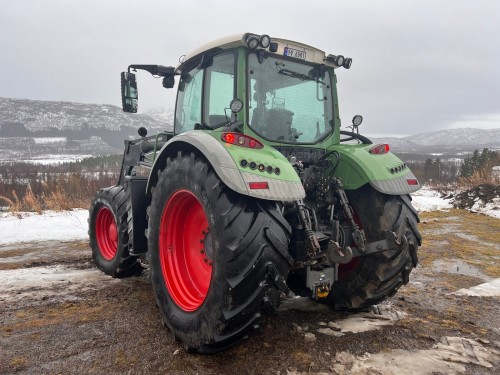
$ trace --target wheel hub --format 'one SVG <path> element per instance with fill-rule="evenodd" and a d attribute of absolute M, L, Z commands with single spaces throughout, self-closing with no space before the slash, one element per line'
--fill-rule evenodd
<path fill-rule="evenodd" d="M 207 259 L 211 262 L 213 258 L 213 248 L 212 237 L 210 232 L 209 232 L 204 235 L 203 243 L 204 245 L 203 249 L 204 253 L 205 254 Z"/>

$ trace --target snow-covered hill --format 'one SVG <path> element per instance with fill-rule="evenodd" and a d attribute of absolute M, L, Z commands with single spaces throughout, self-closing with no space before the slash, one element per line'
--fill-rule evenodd
<path fill-rule="evenodd" d="M 373 143 L 389 143 L 394 151 L 400 152 L 427 153 L 450 153 L 471 152 L 477 149 L 490 148 L 488 149 L 500 150 L 500 128 L 494 129 L 484 129 L 462 128 L 460 129 L 450 129 L 424 133 L 398 138 L 394 137 L 380 138 L 372 138 Z"/>
<path fill-rule="evenodd" d="M 439 145 L 446 145 L 450 146 L 457 145 L 493 145 L 500 146 L 500 128 L 494 129 L 483 129 L 464 128 L 460 129 L 452 129 L 423 133 L 406 137 L 404 139 L 420 145 L 428 146 Z"/>
<path fill-rule="evenodd" d="M 174 117 L 173 110 L 165 108 L 151 110 L 141 114 L 126 114 L 117 106 L 102 104 L 90 104 L 5 98 L 0 98 L 0 160 L 52 159 L 56 155 L 68 155 L 75 157 L 86 155 L 100 155 L 123 152 L 123 140 L 137 136 L 137 129 L 143 125 L 150 134 L 172 129 Z M 467 153 L 486 147 L 500 150 L 500 128 L 488 130 L 466 128 L 445 130 L 402 137 L 373 138 L 373 143 L 389 143 L 393 151 L 399 154 L 410 153 L 422 155 L 447 153 L 448 158 L 456 157 L 462 153 Z"/>
<path fill-rule="evenodd" d="M 137 137 L 137 129 L 142 126 L 149 130 L 150 134 L 172 129 L 173 121 L 173 111 L 154 110 L 146 114 L 131 114 L 125 113 L 117 106 L 101 104 L 89 104 L 66 102 L 28 100 L 22 99 L 0 98 L 0 160 L 18 160 L 46 158 L 51 160 L 54 155 L 99 155 L 123 152 L 123 141 L 132 137 Z"/>
<path fill-rule="evenodd" d="M 56 130 L 61 132 L 68 131 L 96 131 L 104 129 L 110 131 L 119 131 L 125 128 L 136 128 L 144 126 L 152 130 L 163 130 L 169 125 L 145 114 L 129 114 L 124 112 L 117 106 L 102 104 L 88 104 L 68 102 L 46 101 L 4 98 L 0 98 L 0 135 L 5 136 L 22 136 L 29 132 L 48 132 Z M 62 132 L 59 136 L 66 136 Z"/>

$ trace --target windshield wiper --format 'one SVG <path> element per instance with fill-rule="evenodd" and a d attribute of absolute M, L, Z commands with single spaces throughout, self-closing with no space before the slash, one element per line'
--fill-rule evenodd
<path fill-rule="evenodd" d="M 290 77 L 297 78 L 303 81 L 314 81 L 318 83 L 325 85 L 325 83 L 318 78 L 314 78 L 306 74 L 301 73 L 297 72 L 287 69 L 281 68 L 279 67 L 280 63 L 276 62 L 276 66 L 279 74 L 285 75 Z"/>

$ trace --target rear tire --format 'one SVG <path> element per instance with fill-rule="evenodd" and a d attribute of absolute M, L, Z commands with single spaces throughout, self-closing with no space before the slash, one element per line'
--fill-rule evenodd
<path fill-rule="evenodd" d="M 416 212 L 411 205 L 409 196 L 395 196 L 379 193 L 367 185 L 355 191 L 347 192 L 350 203 L 361 222 L 361 226 L 365 232 L 368 243 L 384 239 L 387 231 L 391 231 L 401 238 L 401 246 L 396 250 L 390 250 L 356 258 L 349 264 L 339 267 L 340 277 L 334 284 L 325 302 L 336 309 L 356 309 L 365 308 L 378 303 L 395 294 L 400 287 L 408 282 L 410 271 L 418 264 L 417 250 L 421 243 L 421 237 L 417 229 L 418 217 Z"/>
<path fill-rule="evenodd" d="M 130 197 L 126 190 L 121 186 L 115 186 L 107 188 L 100 189 L 96 194 L 91 203 L 89 211 L 89 232 L 90 246 L 92 249 L 92 257 L 98 268 L 107 274 L 113 277 L 119 278 L 136 275 L 142 272 L 142 267 L 135 256 L 131 256 L 129 252 L 127 216 L 127 203 Z"/>
<path fill-rule="evenodd" d="M 191 153 L 183 154 L 179 152 L 177 156 L 168 159 L 166 169 L 159 172 L 158 182 L 152 193 L 152 203 L 149 210 L 148 244 L 152 284 L 162 319 L 178 340 L 182 341 L 187 350 L 205 353 L 220 351 L 239 343 L 253 330 L 257 328 L 263 312 L 269 314 L 276 313 L 280 300 L 280 291 L 287 292 L 285 281 L 291 259 L 288 254 L 290 227 L 283 218 L 276 202 L 259 200 L 239 195 L 225 186 L 205 159 Z"/>

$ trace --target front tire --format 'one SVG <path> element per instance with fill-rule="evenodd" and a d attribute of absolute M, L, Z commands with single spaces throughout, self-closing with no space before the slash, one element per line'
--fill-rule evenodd
<path fill-rule="evenodd" d="M 365 308 L 378 303 L 395 294 L 400 287 L 408 282 L 410 272 L 418 264 L 417 250 L 421 243 L 421 237 L 417 229 L 418 217 L 416 212 L 411 205 L 409 196 L 393 196 L 380 193 L 372 189 L 369 185 L 365 186 L 355 191 L 347 192 L 350 204 L 359 218 L 361 226 L 365 232 L 368 243 L 384 239 L 387 231 L 392 231 L 400 238 L 401 244 L 398 249 L 386 251 L 356 258 L 349 264 L 339 266 L 339 280 L 333 284 L 330 292 L 326 300 L 327 304 L 337 309 L 356 309 Z"/>
<path fill-rule="evenodd" d="M 263 313 L 275 313 L 280 302 L 280 291 L 286 291 L 285 279 L 289 269 L 288 247 L 290 228 L 282 216 L 277 203 L 249 198 L 236 193 L 225 186 L 205 159 L 190 153 L 180 153 L 175 157 L 167 159 L 166 169 L 160 172 L 158 182 L 152 193 L 152 201 L 149 211 L 148 244 L 153 288 L 163 322 L 184 345 L 186 349 L 206 353 L 223 350 L 238 343 L 257 327 Z"/>
<path fill-rule="evenodd" d="M 131 256 L 129 252 L 129 241 L 127 219 L 127 203 L 130 198 L 125 189 L 121 186 L 112 186 L 112 187 L 100 189 L 96 194 L 91 203 L 89 211 L 89 232 L 90 246 L 92 250 L 92 257 L 98 268 L 105 273 L 113 277 L 120 278 L 138 274 L 142 272 L 142 267 L 135 256 Z"/>

